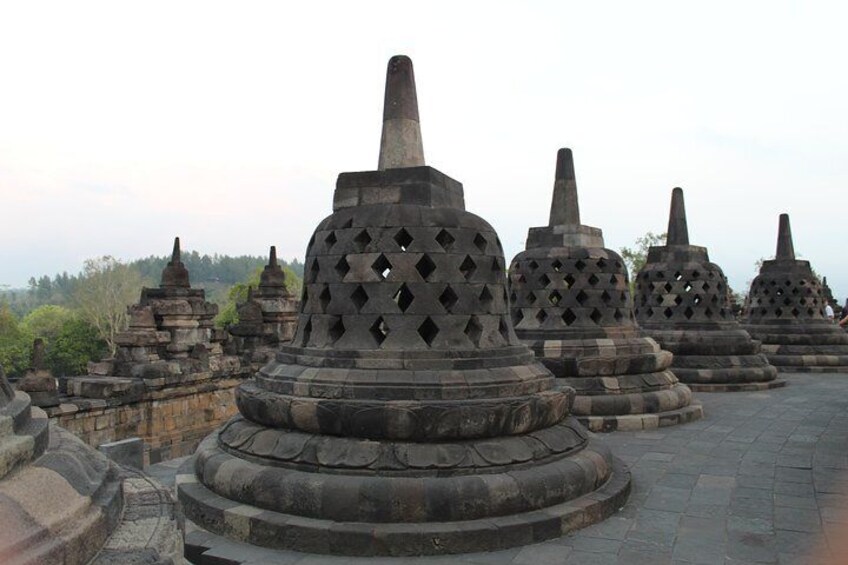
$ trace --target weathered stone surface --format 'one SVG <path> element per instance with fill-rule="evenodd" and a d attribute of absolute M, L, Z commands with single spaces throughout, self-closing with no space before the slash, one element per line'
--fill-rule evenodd
<path fill-rule="evenodd" d="M 35 406 L 45 407 L 59 405 L 59 398 L 57 381 L 50 371 L 46 368 L 45 359 L 45 349 L 43 339 L 34 339 L 30 367 L 17 384 L 17 389 L 27 393 Z"/>
<path fill-rule="evenodd" d="M 765 389 L 783 385 L 784 381 L 776 379 L 777 369 L 769 364 L 760 346 L 737 322 L 729 299 L 730 293 L 726 277 L 719 266 L 710 262 L 706 248 L 690 245 L 682 188 L 674 188 L 672 195 L 666 245 L 650 247 L 645 265 L 635 277 L 635 317 L 640 326 L 666 349 L 674 354 L 672 368 L 677 376 L 695 391 Z"/>
<path fill-rule="evenodd" d="M 502 246 L 490 224 L 465 211 L 461 184 L 424 164 L 420 146 L 397 130 L 417 120 L 411 62 L 403 56 L 389 62 L 381 170 L 339 175 L 333 213 L 319 224 L 307 246 L 303 297 L 294 340 L 278 347 L 273 359 L 236 390 L 240 415 L 205 440 L 178 478 L 178 494 L 188 516 L 199 526 L 232 539 L 266 547 L 345 555 L 425 555 L 494 549 L 546 539 L 599 520 L 612 513 L 629 492 L 629 474 L 569 413 L 575 391 L 560 385 L 518 340 L 510 323 Z M 245 306 L 245 324 L 259 325 L 260 310 Z"/>
<path fill-rule="evenodd" d="M 580 224 L 573 160 L 571 149 L 559 149 L 549 226 L 529 228 L 526 250 L 516 256 L 510 266 L 510 309 L 517 336 L 532 348 L 540 360 L 564 383 L 576 389 L 577 394 L 572 411 L 593 430 L 638 429 L 681 423 L 701 416 L 700 405 L 692 400 L 691 392 L 669 369 L 673 356 L 659 347 L 655 341 L 643 335 L 635 322 L 627 272 L 621 256 L 605 247 L 601 230 Z"/>
<path fill-rule="evenodd" d="M 848 334 L 825 317 L 826 297 L 818 280 L 811 270 L 809 261 L 796 260 L 788 215 L 782 213 L 780 217 L 776 259 L 764 261 L 759 274 L 752 282 L 746 304 L 745 329 L 756 339 L 763 343 L 763 351 L 771 362 L 779 371 L 796 372 L 848 372 Z"/>

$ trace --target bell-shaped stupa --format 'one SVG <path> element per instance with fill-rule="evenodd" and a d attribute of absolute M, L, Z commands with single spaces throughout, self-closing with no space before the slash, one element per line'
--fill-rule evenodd
<path fill-rule="evenodd" d="M 560 149 L 558 154 L 549 226 L 530 228 L 525 249 L 513 259 L 510 269 L 512 319 L 518 336 L 534 350 L 538 358 L 564 383 L 576 389 L 577 393 L 572 412 L 592 430 L 640 429 L 677 424 L 700 418 L 702 407 L 692 400 L 691 390 L 677 379 L 669 368 L 673 357 L 652 339 L 644 336 L 634 320 L 627 270 L 621 256 L 605 247 L 601 230 L 580 224 L 575 175 L 571 149 Z"/>
<path fill-rule="evenodd" d="M 672 197 L 666 244 L 649 248 L 646 263 L 635 277 L 635 316 L 640 326 L 663 347 L 674 354 L 672 369 L 679 379 L 696 391 L 725 391 L 760 390 L 785 385 L 785 380 L 776 380 L 777 372 L 761 351 L 761 344 L 740 326 L 733 313 L 726 278 L 721 268 L 710 261 L 706 248 L 689 244 L 688 230 L 682 188 L 674 188 Z"/>
<path fill-rule="evenodd" d="M 400 55 L 389 60 L 379 170 L 339 175 L 331 215 L 320 222 L 307 246 L 303 297 L 294 342 L 281 346 L 274 359 L 236 390 L 240 414 L 204 441 L 176 479 L 188 519 L 211 534 L 265 547 L 344 555 L 420 555 L 492 550 L 536 542 L 604 518 L 622 505 L 629 489 L 629 473 L 569 413 L 575 391 L 557 384 L 553 376 L 516 337 L 509 319 L 503 251 L 496 233 L 486 221 L 464 210 L 463 185 L 424 163 L 411 59 Z"/>
<path fill-rule="evenodd" d="M 770 362 L 782 372 L 848 372 L 848 333 L 825 317 L 826 298 L 821 285 L 812 271 L 809 261 L 796 259 L 788 214 L 780 214 L 776 255 L 775 259 L 764 261 L 758 275 L 752 282 L 746 303 L 745 327 L 753 337 L 763 343 L 763 350 Z"/>

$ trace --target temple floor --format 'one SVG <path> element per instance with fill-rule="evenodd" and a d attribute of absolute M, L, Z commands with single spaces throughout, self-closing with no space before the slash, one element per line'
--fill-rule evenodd
<path fill-rule="evenodd" d="M 632 469 L 634 489 L 624 509 L 605 521 L 552 541 L 497 552 L 414 558 L 349 558 L 270 550 L 231 542 L 187 527 L 186 548 L 223 565 L 231 563 L 316 565 L 352 563 L 493 564 L 627 564 L 702 563 L 706 564 L 779 563 L 848 563 L 848 375 L 783 373 L 787 387 L 748 393 L 698 393 L 704 412 L 704 419 L 682 425 L 645 432 L 616 432 L 599 436 Z M 150 474 L 173 487 L 176 472 L 183 458 L 150 466 Z"/>

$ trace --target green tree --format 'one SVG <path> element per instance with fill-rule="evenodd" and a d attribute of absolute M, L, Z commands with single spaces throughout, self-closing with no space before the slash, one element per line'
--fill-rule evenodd
<path fill-rule="evenodd" d="M 245 281 L 237 283 L 231 286 L 227 294 L 227 299 L 215 319 L 216 326 L 223 328 L 227 326 L 238 322 L 237 306 L 247 300 L 249 288 L 257 288 L 259 284 L 262 268 L 257 268 L 249 278 Z M 286 288 L 291 295 L 300 298 L 302 290 L 303 279 L 289 266 L 287 265 L 282 267 L 285 277 Z"/>
<path fill-rule="evenodd" d="M 24 330 L 5 302 L 0 302 L 0 362 L 9 377 L 17 377 L 22 375 L 29 366 L 33 337 Z"/>
<path fill-rule="evenodd" d="M 51 343 L 58 335 L 62 329 L 64 324 L 76 317 L 73 311 L 66 307 L 55 305 L 43 305 L 28 313 L 21 321 L 21 327 L 35 338 L 43 338 L 47 344 Z"/>
<path fill-rule="evenodd" d="M 126 328 L 128 320 L 127 307 L 138 299 L 143 283 L 142 277 L 137 270 L 110 256 L 104 256 L 99 258 L 86 260 L 81 280 L 77 286 L 74 295 L 74 301 L 83 319 L 94 327 L 101 339 L 105 340 L 110 353 L 114 354 L 117 347 L 115 341 L 116 335 Z"/>
<path fill-rule="evenodd" d="M 631 248 L 627 247 L 623 247 L 619 251 L 629 271 L 630 276 L 632 280 L 645 264 L 647 257 L 648 249 L 652 246 L 662 245 L 666 242 L 667 233 L 657 234 L 650 231 L 635 240 L 635 247 Z"/>
<path fill-rule="evenodd" d="M 107 344 L 99 335 L 97 329 L 80 317 L 73 317 L 63 323 L 58 333 L 48 345 L 47 350 L 47 362 L 56 376 L 69 376 L 86 374 L 88 361 L 96 361 L 104 357 L 109 351 Z"/>

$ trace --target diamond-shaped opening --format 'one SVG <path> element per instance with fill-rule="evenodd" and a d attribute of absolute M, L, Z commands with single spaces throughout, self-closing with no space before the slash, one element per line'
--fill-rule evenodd
<path fill-rule="evenodd" d="M 530 305 L 536 302 L 537 298 L 534 292 L 533 293 L 532 291 L 528 293 L 527 297 L 527 301 Z"/>
<path fill-rule="evenodd" d="M 563 279 L 566 285 L 566 288 L 571 288 L 576 280 L 574 276 L 570 273 L 569 273 Z"/>
<path fill-rule="evenodd" d="M 455 239 L 449 232 L 443 229 L 436 235 L 435 239 L 440 246 L 446 251 L 450 251 L 455 241 Z"/>
<path fill-rule="evenodd" d="M 626 295 L 624 291 L 621 291 L 619 296 L 619 300 L 623 303 L 626 302 L 627 295 Z"/>
<path fill-rule="evenodd" d="M 690 282 L 687 281 L 684 285 L 683 288 L 685 292 L 689 292 L 691 291 L 693 287 Z"/>
<path fill-rule="evenodd" d="M 667 307 L 663 312 L 666 318 L 671 318 L 673 315 L 673 310 L 669 307 Z"/>
<path fill-rule="evenodd" d="M 789 306 L 791 303 L 792 302 L 790 298 L 789 297 L 785 297 L 783 302 L 785 306 Z"/>
<path fill-rule="evenodd" d="M 674 277 L 673 275 L 674 280 L 678 281 L 682 280 L 682 275 L 678 270 L 676 273 L 675 271 Z"/>
<path fill-rule="evenodd" d="M 711 303 L 716 304 L 718 303 L 718 297 L 717 295 L 713 295 L 711 299 Z"/>
<path fill-rule="evenodd" d="M 484 308 L 488 310 L 491 305 L 493 301 L 493 296 L 490 291 L 487 285 L 483 287 L 483 288 L 478 298 L 481 304 Z"/>
<path fill-rule="evenodd" d="M 572 325 L 576 321 L 577 317 L 574 313 L 570 308 L 566 308 L 561 317 L 564 323 L 568 326 Z"/>
<path fill-rule="evenodd" d="M 702 297 L 699 295 L 695 295 L 693 299 L 693 303 L 697 305 L 701 303 L 702 301 Z"/>
<path fill-rule="evenodd" d="M 781 317 L 783 312 L 781 308 L 777 307 L 779 308 L 776 308 L 774 312 L 775 312 L 776 317 Z"/>
<path fill-rule="evenodd" d="M 394 302 L 396 303 L 401 312 L 406 312 L 410 306 L 414 299 L 414 296 L 405 284 L 402 284 L 393 297 Z"/>
<path fill-rule="evenodd" d="M 473 240 L 474 245 L 479 249 L 481 253 L 484 253 L 487 247 L 488 243 L 485 237 L 481 233 L 477 233 Z"/>
<path fill-rule="evenodd" d="M 504 268 L 501 266 L 499 258 L 495 257 L 492 257 L 491 271 L 496 272 L 501 272 Z"/>
<path fill-rule="evenodd" d="M 588 300 L 589 296 L 582 290 L 580 290 L 576 296 L 576 300 L 580 305 L 584 305 L 584 303 Z"/>
<path fill-rule="evenodd" d="M 799 316 L 800 312 L 797 308 L 793 308 L 791 311 L 792 315 L 797 318 Z"/>
<path fill-rule="evenodd" d="M 611 275 L 609 280 L 609 284 L 614 285 L 616 285 L 618 282 L 617 276 L 614 274 L 612 275 Z"/>
<path fill-rule="evenodd" d="M 680 295 L 676 295 L 674 300 L 675 304 L 680 305 L 683 301 L 682 297 Z"/>
<path fill-rule="evenodd" d="M 331 231 L 324 240 L 325 243 L 328 251 L 333 247 L 337 241 L 337 236 L 336 238 L 335 232 Z"/>
<path fill-rule="evenodd" d="M 464 329 L 464 333 L 475 346 L 479 346 L 482 335 L 483 328 L 477 316 L 472 315 L 469 320 Z"/>
<path fill-rule="evenodd" d="M 545 309 L 540 309 L 535 316 L 539 324 L 543 324 L 548 317 L 548 314 L 543 310 Z"/>
<path fill-rule="evenodd" d="M 509 299 L 510 303 L 515 303 L 517 300 L 517 295 L 514 291 L 509 295 Z"/>
<path fill-rule="evenodd" d="M 791 286 L 791 281 L 789 280 L 785 280 L 784 284 L 788 287 L 789 286 Z"/>
<path fill-rule="evenodd" d="M 649 318 L 653 316 L 654 312 L 652 308 L 647 308 L 645 312 L 647 317 Z"/>
<path fill-rule="evenodd" d="M 602 319 L 602 314 L 597 308 L 593 308 L 592 313 L 591 311 L 590 317 L 593 321 L 595 324 L 599 324 Z"/>
<path fill-rule="evenodd" d="M 711 288 L 709 284 L 710 283 L 704 282 L 702 286 L 703 291 L 707 291 Z"/>
<path fill-rule="evenodd" d="M 439 329 L 429 316 L 427 317 L 418 328 L 417 331 L 420 336 L 428 346 L 431 346 L 434 340 L 439 333 Z"/>
<path fill-rule="evenodd" d="M 663 299 L 661 295 L 654 295 L 656 303 L 660 305 L 663 301 Z"/>
<path fill-rule="evenodd" d="M 558 291 L 554 290 L 554 291 L 550 293 L 548 297 L 550 302 L 553 306 L 557 306 L 560 302 L 562 300 L 562 296 Z"/>
<path fill-rule="evenodd" d="M 535 260 L 531 260 L 528 266 L 531 271 L 535 271 L 538 267 L 539 266 L 537 262 Z"/>
<path fill-rule="evenodd" d="M 775 286 L 777 284 L 775 280 L 771 280 L 770 282 L 769 280 L 769 284 L 772 286 Z"/>
<path fill-rule="evenodd" d="M 662 271 L 658 271 L 656 274 L 656 278 L 659 279 L 664 279 L 664 274 Z M 616 263 L 617 267 L 618 269 L 618 263 Z"/>
<path fill-rule="evenodd" d="M 362 307 L 368 302 L 369 298 L 367 294 L 362 285 L 358 285 L 357 287 L 350 296 L 351 301 L 353 302 L 357 309 L 357 312 L 361 311 Z"/>
<path fill-rule="evenodd" d="M 605 290 L 604 290 L 601 296 L 602 301 L 606 304 L 609 304 L 612 298 L 610 294 Z M 644 305 L 647 301 L 646 297 L 642 294 L 641 299 L 642 305 Z"/>
<path fill-rule="evenodd" d="M 711 318 L 713 314 L 713 312 L 710 308 L 706 308 L 704 312 L 707 318 Z"/>
<path fill-rule="evenodd" d="M 321 312 L 326 313 L 329 304 L 331 300 L 331 294 L 328 286 L 325 286 L 319 296 L 321 307 Z"/>
<path fill-rule="evenodd" d="M 588 280 L 588 281 L 591 286 L 595 286 L 600 280 L 594 273 L 592 274 L 591 274 Z"/>
<path fill-rule="evenodd" d="M 400 248 L 402 252 L 406 252 L 413 241 L 412 237 L 404 227 L 395 234 L 394 239 Z"/>
<path fill-rule="evenodd" d="M 350 266 L 343 255 L 335 265 L 334 269 L 342 280 L 350 270 Z"/>
<path fill-rule="evenodd" d="M 310 268 L 310 282 L 313 283 L 317 280 L 320 268 L 317 258 L 313 258 Z"/>
<path fill-rule="evenodd" d="M 526 279 L 524 275 L 523 274 L 519 274 L 516 280 L 517 283 L 525 283 L 526 281 Z"/>
<path fill-rule="evenodd" d="M 616 308 L 614 313 L 614 317 L 616 321 L 620 322 L 624 317 L 620 309 Z"/>
<path fill-rule="evenodd" d="M 443 308 L 449 313 L 451 313 L 453 307 L 457 302 L 459 297 L 452 288 L 451 288 L 449 284 L 441 294 L 438 299 Z"/>
<path fill-rule="evenodd" d="M 806 300 L 805 298 L 801 298 L 799 301 L 799 302 L 801 305 L 805 305 L 806 304 Z"/>
<path fill-rule="evenodd" d="M 466 280 L 470 279 L 473 275 L 477 268 L 476 264 L 473 261 L 470 256 L 466 255 L 466 256 L 459 268 L 459 269 L 463 276 Z"/>
<path fill-rule="evenodd" d="M 575 264 L 575 268 L 579 271 L 583 271 L 587 265 L 586 264 L 582 259 L 578 259 Z"/>
<path fill-rule="evenodd" d="M 347 229 L 352 227 L 353 222 L 353 218 L 351 217 L 347 219 L 341 227 L 343 229 Z"/>
<path fill-rule="evenodd" d="M 782 296 L 784 293 L 783 289 L 779 289 L 781 288 L 777 289 L 776 294 L 778 296 Z"/>
<path fill-rule="evenodd" d="M 669 292 L 673 289 L 673 285 L 669 282 L 665 284 L 663 288 L 667 291 L 665 292 Z"/>
<path fill-rule="evenodd" d="M 543 274 L 539 279 L 540 284 L 544 287 L 546 287 L 550 284 L 551 280 L 546 274 Z"/>
<path fill-rule="evenodd" d="M 509 343 L 510 339 L 509 325 L 508 325 L 504 316 L 501 316 L 499 322 L 499 332 L 502 337 L 506 343 Z"/>
<path fill-rule="evenodd" d="M 512 321 L 514 326 L 517 326 L 523 319 L 524 315 L 522 309 L 518 308 L 517 308 L 512 311 Z"/>
<path fill-rule="evenodd" d="M 419 260 L 416 264 L 415 267 L 422 279 L 426 280 L 436 269 L 436 265 L 432 259 L 425 253 Z"/>
<path fill-rule="evenodd" d="M 695 280 L 697 280 L 701 275 L 699 271 L 698 270 L 694 270 L 692 273 L 692 278 Z"/>
<path fill-rule="evenodd" d="M 331 342 L 334 343 L 340 339 L 344 335 L 345 331 L 345 327 L 341 317 L 338 317 L 333 325 L 329 329 L 328 336 Z"/>
<path fill-rule="evenodd" d="M 808 316 L 812 316 L 814 312 L 813 309 L 809 308 L 808 307 L 807 312 Z"/>
<path fill-rule="evenodd" d="M 379 347 L 385 340 L 389 332 L 389 328 L 382 317 L 378 317 L 369 329 L 369 332 L 375 340 Z"/>
<path fill-rule="evenodd" d="M 390 274 L 393 267 L 385 255 L 381 254 L 374 262 L 371 267 L 381 280 L 387 279 Z"/>
<path fill-rule="evenodd" d="M 604 258 L 602 257 L 597 260 L 597 266 L 602 270 L 606 268 L 608 261 Z"/>
<path fill-rule="evenodd" d="M 726 310 L 723 308 L 722 307 L 719 311 L 719 316 L 723 318 L 726 316 Z"/>
<path fill-rule="evenodd" d="M 306 304 L 307 306 L 308 300 L 308 287 L 307 285 L 303 285 L 302 289 L 301 300 L 301 311 L 306 311 L 307 309 Z"/>
<path fill-rule="evenodd" d="M 367 230 L 364 229 L 355 236 L 353 240 L 359 252 L 365 251 L 365 249 L 372 240 L 372 239 Z"/>
<path fill-rule="evenodd" d="M 311 317 L 310 317 L 304 326 L 302 334 L 302 346 L 307 346 L 309 342 L 311 335 L 312 328 Z"/>
<path fill-rule="evenodd" d="M 691 319 L 691 318 L 694 314 L 694 312 L 691 307 L 687 307 L 684 312 L 684 314 L 687 319 Z"/>
<path fill-rule="evenodd" d="M 553 271 L 558 273 L 561 272 L 562 266 L 562 264 L 559 260 L 555 260 L 552 264 Z"/>
<path fill-rule="evenodd" d="M 708 273 L 708 277 L 711 279 L 714 278 L 715 274 L 713 271 L 709 271 Z"/>
<path fill-rule="evenodd" d="M 798 288 L 793 288 L 792 290 L 792 294 L 795 295 L 799 294 L 799 292 Z"/>

